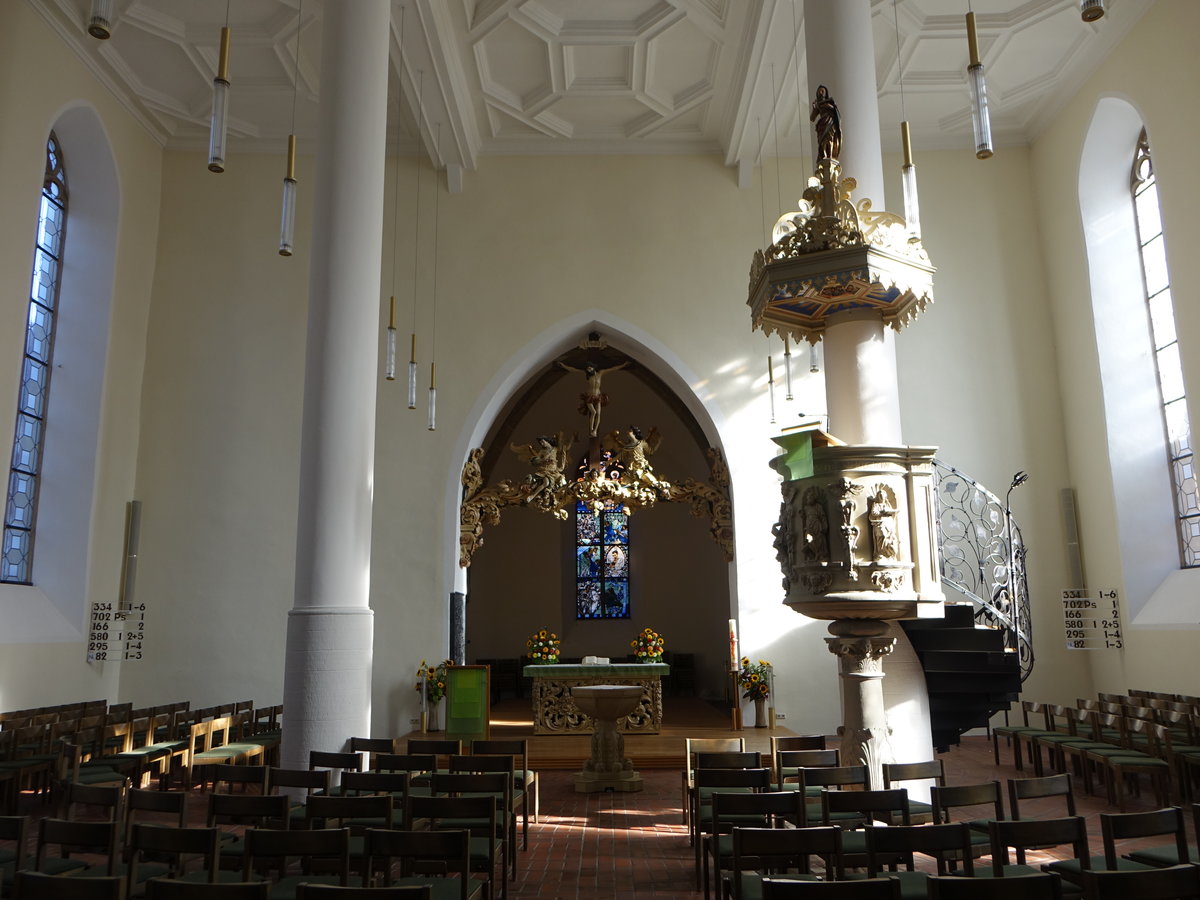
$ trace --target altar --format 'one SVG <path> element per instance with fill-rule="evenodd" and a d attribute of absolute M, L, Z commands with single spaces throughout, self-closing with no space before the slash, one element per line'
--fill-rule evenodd
<path fill-rule="evenodd" d="M 571 687 L 590 685 L 637 685 L 643 689 L 638 707 L 617 724 L 621 733 L 656 734 L 661 730 L 663 712 L 662 677 L 670 673 L 670 666 L 662 663 L 637 663 L 629 664 L 611 663 L 598 665 L 560 664 L 524 666 L 523 674 L 532 679 L 534 735 L 591 733 L 594 728 L 593 720 L 577 708 L 571 697 Z"/>

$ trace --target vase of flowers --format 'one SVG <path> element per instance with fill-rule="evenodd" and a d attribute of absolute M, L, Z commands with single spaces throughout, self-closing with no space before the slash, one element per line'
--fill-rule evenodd
<path fill-rule="evenodd" d="M 417 670 L 415 690 L 420 694 L 423 690 L 423 709 L 427 712 L 425 729 L 429 731 L 439 731 L 439 713 L 441 702 L 446 693 L 447 668 L 455 664 L 447 658 L 435 666 L 428 665 L 426 660 L 422 660 Z"/>
<path fill-rule="evenodd" d="M 738 675 L 739 684 L 743 690 L 742 698 L 753 700 L 755 711 L 755 727 L 767 727 L 765 704 L 770 694 L 773 671 L 770 661 L 760 659 L 757 663 L 752 664 L 748 657 L 743 657 Z"/>
<path fill-rule="evenodd" d="M 637 663 L 657 663 L 661 662 L 665 644 L 665 639 L 651 628 L 647 627 L 635 637 L 631 643 Z"/>
<path fill-rule="evenodd" d="M 541 628 L 526 641 L 527 653 L 530 665 L 544 665 L 557 663 L 560 656 L 559 646 L 560 642 L 555 633 L 545 628 Z"/>

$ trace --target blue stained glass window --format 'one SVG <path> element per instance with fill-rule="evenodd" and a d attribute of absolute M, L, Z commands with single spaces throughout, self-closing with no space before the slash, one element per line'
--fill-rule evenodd
<path fill-rule="evenodd" d="M 606 618 L 628 618 L 630 614 L 629 571 L 629 530 L 628 517 L 622 508 L 610 503 L 597 513 L 579 502 L 576 512 L 576 552 L 577 618 L 584 619 Z"/>
<path fill-rule="evenodd" d="M 30 583 L 41 463 L 53 352 L 54 332 L 66 223 L 67 186 L 61 150 L 53 132 L 47 141 L 45 174 L 36 231 L 25 348 L 19 389 L 17 418 L 5 507 L 3 538 L 0 544 L 0 582 Z"/>

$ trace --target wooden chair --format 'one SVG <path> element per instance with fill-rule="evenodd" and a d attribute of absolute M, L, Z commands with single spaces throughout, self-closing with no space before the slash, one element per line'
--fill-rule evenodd
<path fill-rule="evenodd" d="M 333 774 L 333 781 L 337 781 L 338 773 L 345 771 L 363 771 L 363 759 L 362 754 L 348 751 L 328 751 L 310 750 L 309 757 L 309 770 L 330 770 Z M 336 783 L 328 792 L 335 793 L 340 789 Z"/>
<path fill-rule="evenodd" d="M 694 784 L 693 777 L 697 754 L 704 752 L 736 752 L 745 750 L 745 738 L 685 738 L 685 765 L 681 775 L 681 803 L 683 824 L 688 825 L 691 811 L 691 795 Z"/>
<path fill-rule="evenodd" d="M 207 827 L 223 828 L 224 833 L 221 838 L 221 856 L 240 868 L 246 852 L 245 836 L 242 832 L 243 828 L 286 828 L 290 825 L 289 798 L 283 795 L 229 794 L 209 793 L 206 822 Z"/>
<path fill-rule="evenodd" d="M 1085 820 L 1077 815 L 1053 819 L 1031 819 L 990 822 L 990 832 L 992 855 L 992 873 L 995 878 L 1037 873 L 1038 869 L 1026 864 L 1026 851 L 1071 845 L 1073 856 L 1082 869 L 1090 867 L 1090 858 Z M 1009 863 L 1009 848 L 1016 849 L 1016 861 L 1013 865 Z"/>
<path fill-rule="evenodd" d="M 1015 820 L 1032 817 L 1022 815 L 1020 803 L 1025 800 L 1028 812 L 1028 801 L 1061 798 L 1062 809 L 1055 812 L 1059 816 L 1076 816 L 1076 810 L 1071 773 L 1061 773 L 1056 775 L 1008 780 L 1009 808 L 1011 818 Z"/>
<path fill-rule="evenodd" d="M 168 792 L 146 789 L 135 788 L 128 791 L 125 801 L 124 840 L 128 845 L 133 826 L 148 819 L 144 824 L 167 824 L 177 828 L 183 828 L 186 823 L 186 795 L 181 792 Z"/>
<path fill-rule="evenodd" d="M 1186 845 L 1181 852 L 1177 839 L 1166 844 L 1140 848 L 1126 853 L 1125 857 L 1133 861 L 1161 868 L 1177 865 L 1187 862 L 1195 863 L 1200 862 L 1200 854 L 1194 845 Z M 1195 830 L 1200 824 L 1200 804 L 1192 804 L 1193 833 L 1200 833 Z"/>
<path fill-rule="evenodd" d="M 469 865 L 472 872 L 484 874 L 487 884 L 486 889 L 489 900 L 494 897 L 495 875 L 498 861 L 501 874 L 501 898 L 507 900 L 508 867 L 505 863 L 503 838 L 497 836 L 496 804 L 492 796 L 461 797 L 439 796 L 422 796 L 413 794 L 407 797 L 405 831 L 415 831 L 414 825 L 421 823 L 427 830 L 462 830 L 462 822 L 481 822 L 482 826 L 470 828 L 469 853 Z"/>
<path fill-rule="evenodd" d="M 1150 812 L 1119 814 L 1101 814 L 1100 819 L 1104 845 L 1104 855 L 1092 857 L 1086 869 L 1101 871 L 1137 871 L 1157 867 L 1151 864 L 1123 858 L 1118 855 L 1115 844 L 1119 840 L 1129 840 L 1160 836 L 1174 837 L 1174 846 L 1170 848 L 1175 859 L 1185 858 L 1188 852 L 1186 832 L 1182 810 L 1173 807 Z M 1077 860 L 1071 859 L 1047 864 L 1043 868 L 1059 875 L 1067 882 L 1082 888 L 1084 884 L 1083 871 Z"/>
<path fill-rule="evenodd" d="M 27 856 L 29 821 L 28 816 L 0 816 L 0 888 L 11 883 L 16 870 L 32 867 L 32 861 Z"/>
<path fill-rule="evenodd" d="M 1046 733 L 1050 731 L 1045 722 L 1044 704 L 1031 701 L 1022 701 L 1021 706 L 1022 724 L 997 726 L 991 729 L 995 764 L 998 768 L 1001 764 L 999 745 L 999 741 L 1002 736 L 1011 743 L 1013 750 L 1013 764 L 1018 771 L 1023 770 L 1022 745 L 1017 738 L 1036 733 Z M 1042 716 L 1042 721 L 1039 725 L 1036 721 L 1036 716 Z M 1035 717 L 1032 723 L 1030 717 Z"/>
<path fill-rule="evenodd" d="M 798 771 L 800 790 L 806 797 L 804 825 L 822 823 L 822 796 L 829 788 L 866 790 L 868 786 L 868 774 L 866 765 L 851 766 L 802 768 Z M 829 824 L 847 825 L 861 823 L 861 817 L 849 815 L 837 817 L 837 821 Z"/>
<path fill-rule="evenodd" d="M 93 876 L 110 876 L 119 875 L 116 847 L 117 827 L 113 822 L 81 822 L 62 819 L 44 818 L 39 823 L 34 868 L 38 872 L 48 874 L 69 874 L 76 877 L 86 871 Z M 91 864 L 70 856 L 72 852 L 84 852 L 101 857 L 99 863 Z M 57 848 L 58 852 L 55 857 L 48 853 L 49 848 Z"/>
<path fill-rule="evenodd" d="M 244 833 L 245 851 L 243 866 L 243 881 L 253 881 L 256 873 L 279 873 L 272 880 L 270 896 L 277 898 L 294 897 L 297 886 L 303 882 L 350 885 L 350 856 L 349 833 L 347 829 L 285 830 L 250 828 Z M 293 860 L 297 861 L 303 874 L 288 874 L 293 866 Z"/>
<path fill-rule="evenodd" d="M 1167 752 L 1164 745 L 1169 743 L 1170 737 L 1165 727 L 1144 719 L 1127 719 L 1127 731 L 1131 744 L 1137 743 L 1140 738 L 1145 740 L 1146 751 L 1131 750 L 1126 754 L 1115 754 L 1111 753 L 1096 757 L 1103 775 L 1110 804 L 1115 803 L 1121 812 L 1125 812 L 1127 789 L 1131 785 L 1137 790 L 1136 778 L 1143 775 L 1148 778 L 1154 790 L 1157 804 L 1161 807 L 1169 805 L 1170 801 L 1173 760 L 1166 758 Z"/>
<path fill-rule="evenodd" d="M 882 763 L 883 789 L 891 789 L 903 782 L 912 781 L 932 781 L 934 786 L 945 786 L 944 760 L 939 759 L 910 763 Z M 933 822 L 932 804 L 914 799 L 910 796 L 909 801 L 909 817 L 911 825 Z"/>
<path fill-rule="evenodd" d="M 134 897 L 137 886 L 153 877 L 162 877 L 214 883 L 218 880 L 219 860 L 219 828 L 185 828 L 140 823 L 134 825 L 126 851 L 128 856 L 127 877 L 127 897 Z M 201 870 L 191 873 L 187 872 L 188 856 L 202 860 Z"/>
<path fill-rule="evenodd" d="M 512 756 L 514 760 L 514 773 L 517 788 L 523 792 L 527 798 L 532 797 L 532 820 L 536 825 L 539 821 L 540 809 L 540 794 L 537 773 L 532 770 L 529 760 L 528 739 L 479 739 L 471 741 L 470 752 L 474 755 L 505 755 Z M 528 846 L 528 826 L 530 817 L 528 798 L 523 813 L 523 848 Z"/>
<path fill-rule="evenodd" d="M 785 878 L 789 880 L 816 881 L 811 860 L 815 856 L 824 860 L 836 860 L 835 865 L 824 869 L 825 880 L 839 880 L 845 875 L 841 865 L 841 829 L 834 827 L 815 826 L 806 828 L 735 828 L 730 836 L 729 872 L 723 877 L 723 896 L 738 900 L 747 900 L 762 896 L 764 878 Z"/>
<path fill-rule="evenodd" d="M 971 830 L 972 856 L 978 858 L 990 851 L 990 839 L 988 834 L 989 822 L 1004 819 L 1002 793 L 999 781 L 991 781 L 973 785 L 935 786 L 931 789 L 931 804 L 933 808 L 935 823 L 965 822 Z M 967 809 L 986 814 L 961 816 L 956 811 Z"/>
<path fill-rule="evenodd" d="M 1061 880 L 1051 873 L 1035 873 L 1005 878 L 938 876 L 930 876 L 928 884 L 930 900 L 1021 900 L 1060 900 L 1062 893 Z"/>
<path fill-rule="evenodd" d="M 462 741 L 457 739 L 414 739 L 410 738 L 407 743 L 406 752 L 409 754 L 432 755 L 436 758 L 437 766 L 443 770 L 448 766 L 449 757 L 463 754 Z"/>
<path fill-rule="evenodd" d="M 803 817 L 804 797 L 795 791 L 768 792 L 736 793 L 717 792 L 712 795 L 712 830 L 702 852 L 702 883 L 706 899 L 710 894 L 710 857 L 719 887 L 721 883 L 721 873 L 732 856 L 732 832 L 740 827 L 797 828 Z"/>
<path fill-rule="evenodd" d="M 241 882 L 197 883 L 165 879 L 151 879 L 146 884 L 146 900 L 268 900 L 271 886 L 268 881 Z"/>
<path fill-rule="evenodd" d="M 512 873 L 510 877 L 515 879 L 517 875 L 515 815 L 513 805 L 512 787 L 513 781 L 511 771 L 478 773 L 456 772 L 435 773 L 430 784 L 433 795 L 458 796 L 491 796 L 496 806 L 496 836 L 503 841 L 504 857 Z M 465 824 L 477 833 L 483 828 L 484 822 L 467 820 Z M 504 761 L 511 763 L 511 758 Z"/>
<path fill-rule="evenodd" d="M 800 768 L 830 768 L 840 766 L 840 751 L 836 749 L 815 749 L 795 750 L 781 749 L 774 754 L 777 790 L 789 789 L 788 784 L 796 784 L 791 779 L 798 779 Z M 815 796 L 819 791 L 818 787 L 810 796 Z"/>
<path fill-rule="evenodd" d="M 112 876 L 92 878 L 73 878 L 24 870 L 16 872 L 13 900 L 122 900 L 123 878 Z"/>
<path fill-rule="evenodd" d="M 276 795 L 283 789 L 303 790 L 305 798 L 314 794 L 327 794 L 331 792 L 332 780 L 332 772 L 327 769 L 290 769 L 269 767 L 267 777 L 267 794 Z M 292 802 L 289 797 L 289 819 L 293 826 L 305 820 L 304 801 Z"/>
<path fill-rule="evenodd" d="M 867 864 L 866 832 L 859 827 L 876 823 L 887 824 L 899 822 L 901 826 L 909 826 L 907 790 L 901 788 L 888 790 L 826 790 L 821 796 L 822 824 L 842 827 L 844 832 L 842 841 L 843 863 L 846 867 L 859 867 Z"/>
<path fill-rule="evenodd" d="M 374 768 L 374 755 L 380 753 L 396 753 L 398 740 L 390 738 L 352 737 L 349 740 L 349 750 L 353 752 L 367 754 L 368 763 L 367 770 Z"/>
<path fill-rule="evenodd" d="M 79 783 L 68 783 L 65 787 L 62 810 L 64 818 L 78 821 L 83 820 L 117 822 L 122 820 L 126 794 L 124 783 L 111 785 L 90 785 Z"/>
<path fill-rule="evenodd" d="M 961 863 L 961 875 L 973 876 L 971 830 L 965 823 L 952 823 L 915 826 L 868 826 L 865 830 L 867 854 L 867 877 L 886 877 L 890 869 L 900 884 L 901 894 L 904 900 L 923 900 L 927 895 L 929 873 L 917 869 L 915 856 L 919 854 L 935 859 L 937 875 L 947 875 Z M 903 871 L 895 872 L 898 865 L 904 865 Z"/>
<path fill-rule="evenodd" d="M 498 796 L 498 802 L 506 803 L 505 821 L 508 827 L 507 839 L 513 879 L 517 878 L 516 837 L 516 818 L 519 811 L 523 816 L 523 843 L 527 841 L 528 814 L 525 793 L 517 787 L 514 756 L 506 755 L 454 755 L 449 758 L 448 773 L 485 774 L 493 774 L 498 773 L 506 775 L 510 784 L 507 798 Z"/>
<path fill-rule="evenodd" d="M 771 774 L 768 768 L 740 769 L 696 769 L 693 775 L 694 783 L 690 798 L 691 808 L 689 819 L 691 842 L 695 849 L 695 868 L 697 889 L 701 888 L 701 857 L 705 836 L 711 832 L 713 795 L 719 792 L 757 793 L 769 790 L 771 786 Z"/>
<path fill-rule="evenodd" d="M 437 894 L 438 900 L 474 900 L 484 894 L 485 882 L 471 878 L 471 837 L 467 830 L 391 831 L 369 830 L 365 836 L 371 871 L 385 887 L 429 887 Z M 399 874 L 394 874 L 398 864 Z"/>
<path fill-rule="evenodd" d="M 785 782 L 789 776 L 784 770 L 780 763 L 779 755 L 781 751 L 825 750 L 827 748 L 825 735 L 793 735 L 780 737 L 772 736 L 770 746 L 771 767 L 777 784 Z"/>
<path fill-rule="evenodd" d="M 881 878 L 864 880 L 823 882 L 817 881 L 803 881 L 780 878 L 763 878 L 762 883 L 762 900 L 901 900 L 899 881 L 891 878 Z"/>
<path fill-rule="evenodd" d="M 1090 900 L 1176 900 L 1180 898 L 1200 898 L 1200 867 L 1191 863 L 1164 868 L 1135 871 L 1084 871 L 1085 896 Z"/>
<path fill-rule="evenodd" d="M 213 790 L 221 790 L 225 792 L 233 792 L 236 788 L 244 792 L 252 788 L 261 794 L 266 793 L 267 779 L 269 767 L 263 764 L 228 764 L 223 763 L 213 765 Z"/>

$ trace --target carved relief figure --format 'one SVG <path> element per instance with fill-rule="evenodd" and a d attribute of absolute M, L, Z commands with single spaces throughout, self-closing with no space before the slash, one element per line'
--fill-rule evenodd
<path fill-rule="evenodd" d="M 840 153 L 841 139 L 840 111 L 825 85 L 819 85 L 811 107 L 810 122 L 814 122 L 817 136 L 817 159 L 837 159 Z"/>
<path fill-rule="evenodd" d="M 595 437 L 599 435 L 599 427 L 602 407 L 608 404 L 608 398 L 601 388 L 602 375 L 624 368 L 628 365 L 628 361 L 605 369 L 598 369 L 590 363 L 581 370 L 559 361 L 558 365 L 563 369 L 570 372 L 583 372 L 587 381 L 587 392 L 580 394 L 579 414 L 589 416 L 589 435 Z"/>
<path fill-rule="evenodd" d="M 900 551 L 896 520 L 897 510 L 888 495 L 892 492 L 883 485 L 879 485 L 869 500 L 869 518 L 876 561 L 899 559 Z"/>
<path fill-rule="evenodd" d="M 530 462 L 533 471 L 525 478 L 528 493 L 525 502 L 531 502 L 544 492 L 552 493 L 567 484 L 563 473 L 568 461 L 568 452 L 571 443 L 562 431 L 553 436 L 541 435 L 532 443 L 520 445 L 512 444 L 510 449 Z"/>
<path fill-rule="evenodd" d="M 856 557 L 857 543 L 861 530 L 853 523 L 855 502 L 853 498 L 863 491 L 863 486 L 852 482 L 844 477 L 829 485 L 828 491 L 837 498 L 842 521 L 839 527 L 846 544 L 849 567 L 848 574 L 851 580 L 857 580 L 858 576 Z"/>
<path fill-rule="evenodd" d="M 630 425 L 627 429 L 611 432 L 605 439 L 606 447 L 613 451 L 616 460 L 625 470 L 621 480 L 625 483 L 632 485 L 640 484 L 651 488 L 663 496 L 669 497 L 671 486 L 666 482 L 659 479 L 654 473 L 648 459 L 658 448 L 661 443 L 661 436 L 656 428 L 652 428 L 648 436 L 644 436 L 639 427 Z"/>
<path fill-rule="evenodd" d="M 828 521 L 820 490 L 811 486 L 804 494 L 802 512 L 804 533 L 803 558 L 807 561 L 827 562 L 829 558 Z"/>

